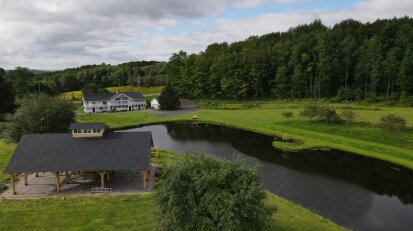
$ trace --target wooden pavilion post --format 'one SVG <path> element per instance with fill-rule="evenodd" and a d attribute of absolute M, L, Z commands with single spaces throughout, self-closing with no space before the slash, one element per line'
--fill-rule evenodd
<path fill-rule="evenodd" d="M 147 182 L 148 174 L 148 170 L 144 169 L 146 170 L 143 170 L 143 184 L 145 190 L 147 187 Z"/>
<path fill-rule="evenodd" d="M 24 173 L 24 183 L 26 187 L 28 184 L 28 173 Z"/>
<path fill-rule="evenodd" d="M 13 172 L 11 175 L 11 189 L 12 195 L 16 195 L 15 184 L 15 175 Z"/>
<path fill-rule="evenodd" d="M 68 184 L 69 180 L 69 175 L 68 171 L 65 171 L 65 183 Z"/>
<path fill-rule="evenodd" d="M 101 177 L 101 189 L 104 189 L 105 184 L 104 181 L 105 183 L 104 177 L 106 172 L 104 171 L 100 171 L 98 172 Z"/>
<path fill-rule="evenodd" d="M 109 182 L 110 180 L 111 173 L 109 172 L 107 172 L 106 175 L 106 181 Z"/>
<path fill-rule="evenodd" d="M 56 192 L 59 193 L 60 193 L 60 172 L 55 172 L 54 174 L 56 177 Z"/>

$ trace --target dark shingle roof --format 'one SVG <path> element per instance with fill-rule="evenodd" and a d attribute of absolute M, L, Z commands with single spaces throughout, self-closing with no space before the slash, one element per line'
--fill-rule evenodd
<path fill-rule="evenodd" d="M 139 92 L 126 92 L 112 93 L 105 92 L 101 93 L 83 94 L 83 99 L 84 97 L 85 101 L 97 101 L 110 100 L 115 98 L 122 94 L 123 94 L 132 98 L 136 100 L 141 100 L 145 99 L 143 95 Z"/>
<path fill-rule="evenodd" d="M 123 170 L 136 171 L 149 168 L 149 155 L 152 144 L 152 137 L 151 132 L 106 132 L 102 138 L 72 138 L 70 134 L 63 133 L 53 134 L 27 134 L 22 137 L 13 154 L 4 173 L 43 172 L 74 171 L 118 170 Z"/>
<path fill-rule="evenodd" d="M 80 129 L 104 129 L 106 126 L 106 124 L 102 122 L 103 123 L 71 123 L 69 127 L 69 130 Z"/>
<path fill-rule="evenodd" d="M 108 100 L 112 97 L 114 93 L 104 92 L 102 93 L 87 93 L 83 94 L 83 97 L 85 101 L 99 101 Z"/>

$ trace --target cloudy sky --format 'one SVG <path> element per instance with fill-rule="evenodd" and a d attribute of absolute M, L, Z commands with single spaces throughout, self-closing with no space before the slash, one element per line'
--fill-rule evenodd
<path fill-rule="evenodd" d="M 308 23 L 320 18 L 325 25 L 331 26 L 342 20 L 352 18 L 365 22 L 383 18 L 399 17 L 407 15 L 413 17 L 413 0 L 204 0 L 200 1 L 190 0 L 41 0 L 0 0 L 0 67 L 8 69 L 21 66 L 37 69 L 53 70 L 89 64 L 109 63 L 114 64 L 138 60 L 168 60 L 171 54 L 180 50 L 196 53 L 205 49 L 208 44 L 215 42 L 231 42 L 244 39 L 252 35 L 259 35 L 276 31 L 285 31 L 289 28 L 301 24 Z"/>

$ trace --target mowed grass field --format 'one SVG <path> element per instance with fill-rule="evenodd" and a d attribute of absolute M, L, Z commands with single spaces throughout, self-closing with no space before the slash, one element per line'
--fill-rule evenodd
<path fill-rule="evenodd" d="M 60 197 L 53 197 L 37 199 L 15 200 L 7 200 L 0 203 L 0 230 L 103 230 L 156 230 L 155 212 L 156 206 L 151 193 L 145 193 L 136 195 L 114 195 L 92 196 L 66 196 L 63 202 Z M 277 206 L 278 211 L 273 216 L 268 225 L 268 230 L 283 230 L 287 231 L 296 230 L 315 230 L 345 230 L 344 228 L 335 224 L 328 220 L 300 206 L 292 203 L 282 198 L 268 192 L 267 203 Z M 160 157 L 153 161 L 162 166 L 185 156 L 167 151 L 162 151 Z"/>
<path fill-rule="evenodd" d="M 106 230 L 143 230 L 145 231 L 156 230 L 155 215 L 155 204 L 151 193 L 135 195 L 101 196 L 66 196 L 64 202 L 58 197 L 54 197 L 38 199 L 14 200 L 7 200 L 0 203 L 0 230 L 60 230 L 64 231 L 77 230 L 99 231 Z M 267 203 L 269 203 L 277 206 L 278 210 L 273 216 L 268 226 L 268 230 L 292 231 L 293 230 L 301 231 L 312 230 L 316 231 L 327 230 L 345 230 L 345 229 L 318 215 L 275 195 L 268 193 Z"/>
<path fill-rule="evenodd" d="M 165 86 L 147 87 L 127 86 L 121 86 L 119 87 L 109 87 L 105 89 L 109 91 L 110 92 L 117 92 L 115 91 L 122 92 L 139 92 L 143 94 L 144 95 L 148 95 L 157 94 L 161 92 L 164 87 Z M 71 91 L 69 92 L 64 92 L 60 94 L 61 97 L 65 99 L 72 100 L 82 100 L 82 92 L 80 91 Z"/>
<path fill-rule="evenodd" d="M 330 106 L 335 107 L 339 113 L 344 110 L 352 110 L 356 113 L 355 121 L 350 124 L 343 123 L 337 124 L 330 124 L 318 122 L 312 122 L 298 114 L 306 104 L 302 103 L 260 102 L 260 108 L 242 109 L 243 104 L 235 102 L 224 103 L 220 102 L 227 109 L 201 109 L 198 116 L 199 121 L 218 123 L 282 137 L 303 141 L 302 148 L 332 148 L 380 159 L 413 169 L 413 108 L 368 106 L 364 105 L 330 104 Z M 106 122 L 111 128 L 121 128 L 156 122 L 183 120 L 191 120 L 190 114 L 168 117 L 160 117 L 141 112 L 125 112 L 123 113 L 105 113 L 78 117 L 78 122 Z M 392 132 L 381 129 L 378 125 L 380 118 L 389 113 L 395 113 L 405 118 L 409 127 L 406 131 Z M 281 115 L 285 111 L 290 111 L 295 114 L 289 121 Z M 297 145 L 298 150 L 301 145 Z"/>

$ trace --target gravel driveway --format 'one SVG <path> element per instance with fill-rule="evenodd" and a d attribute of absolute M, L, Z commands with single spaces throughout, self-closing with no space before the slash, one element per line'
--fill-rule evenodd
<path fill-rule="evenodd" d="M 190 113 L 198 111 L 197 110 L 196 105 L 194 101 L 191 100 L 181 99 L 181 106 L 178 110 L 172 111 L 164 111 L 152 109 L 148 109 L 142 110 L 142 111 L 150 113 L 154 115 L 160 116 L 163 117 L 168 117 L 177 115 Z"/>

